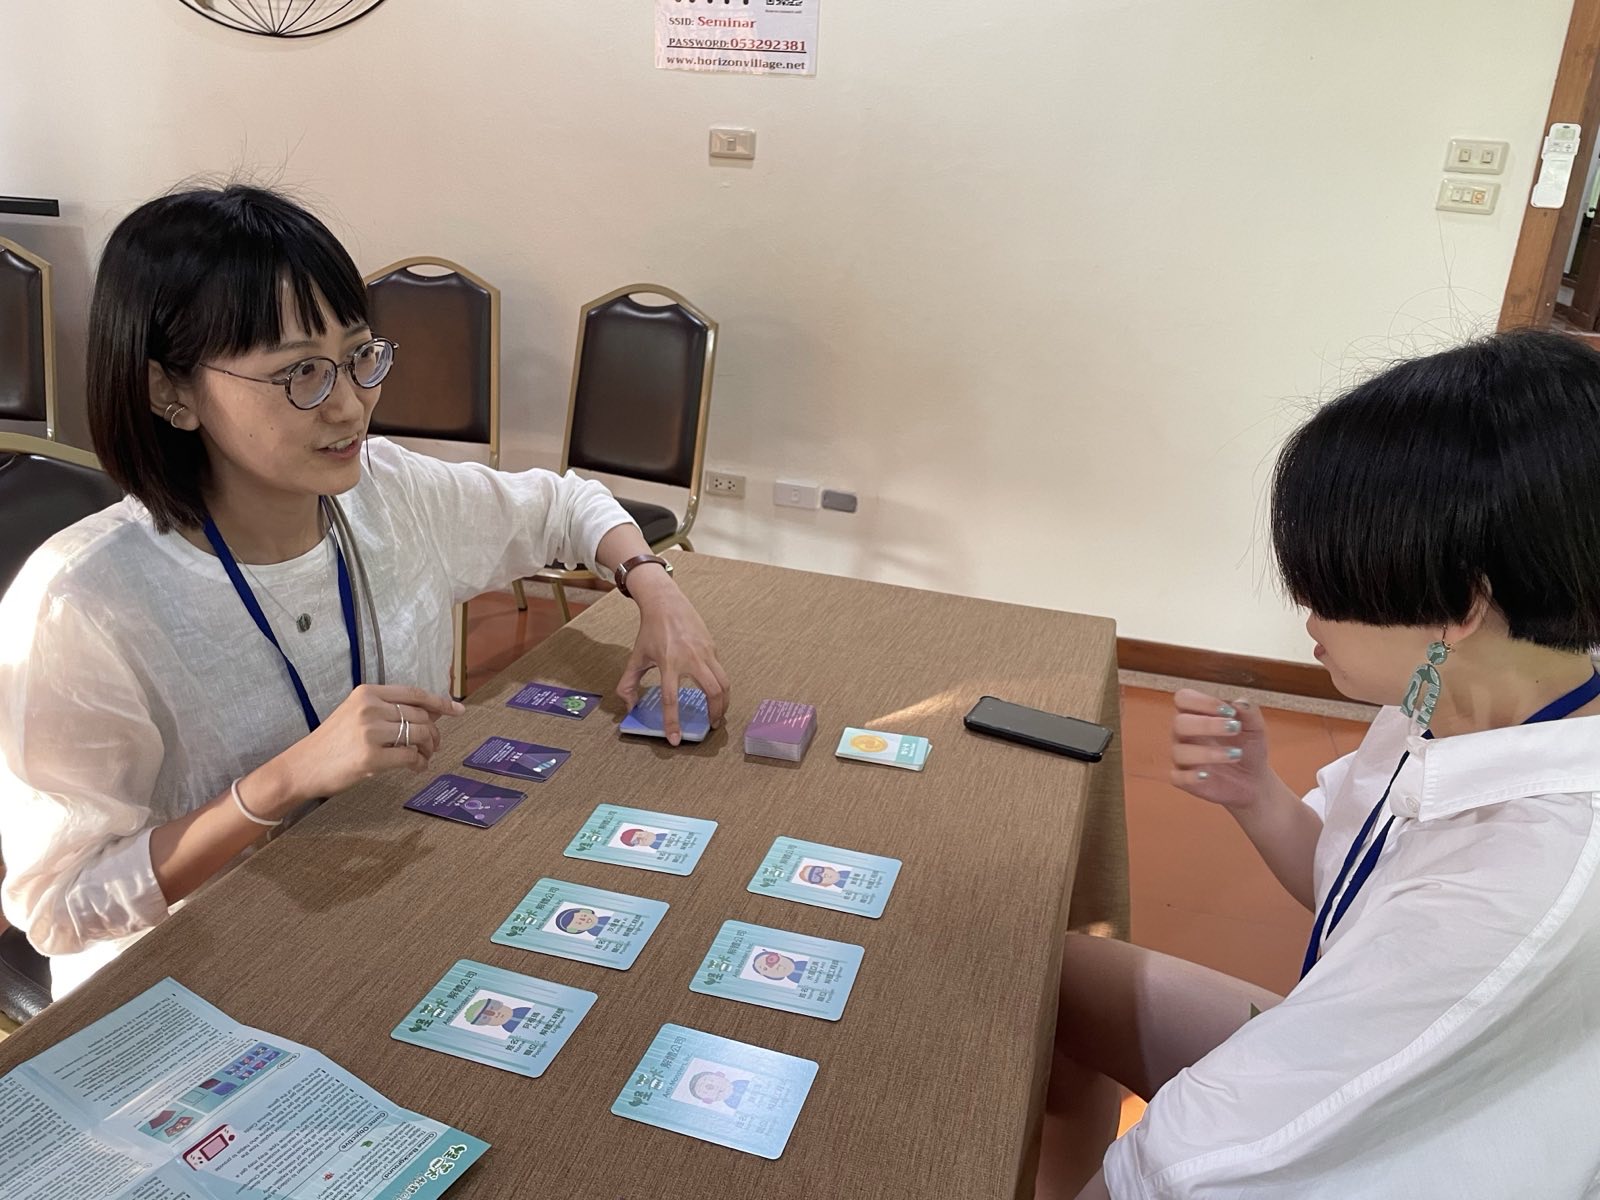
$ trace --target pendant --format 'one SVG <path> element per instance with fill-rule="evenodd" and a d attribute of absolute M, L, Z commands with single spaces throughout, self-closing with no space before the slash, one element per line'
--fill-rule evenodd
<path fill-rule="evenodd" d="M 295 625 L 302 634 L 308 631 L 312 623 L 312 619 L 309 613 L 302 613 L 296 620 Z"/>

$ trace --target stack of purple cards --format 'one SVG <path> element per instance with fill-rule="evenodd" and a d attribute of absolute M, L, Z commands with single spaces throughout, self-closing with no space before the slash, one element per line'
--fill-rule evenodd
<path fill-rule="evenodd" d="M 445 774 L 438 777 L 421 792 L 406 802 L 406 808 L 485 828 L 493 825 L 525 798 L 526 793 L 453 774 Z"/>
<path fill-rule="evenodd" d="M 815 707 L 809 704 L 774 700 L 763 700 L 745 731 L 745 754 L 796 762 L 801 760 L 815 735 L 817 726 Z"/>

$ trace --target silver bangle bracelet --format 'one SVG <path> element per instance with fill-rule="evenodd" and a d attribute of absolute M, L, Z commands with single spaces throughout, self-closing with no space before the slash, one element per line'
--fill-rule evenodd
<path fill-rule="evenodd" d="M 239 780 L 235 778 L 230 785 L 230 792 L 234 803 L 240 814 L 252 823 L 266 827 L 275 827 L 283 825 L 282 819 L 270 820 L 258 816 L 250 811 L 243 802 L 238 789 Z"/>

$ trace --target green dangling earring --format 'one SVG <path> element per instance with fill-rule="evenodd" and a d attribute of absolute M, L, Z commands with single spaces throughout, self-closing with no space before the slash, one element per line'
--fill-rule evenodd
<path fill-rule="evenodd" d="M 1426 653 L 1426 661 L 1420 665 L 1414 673 L 1409 687 L 1400 707 L 1403 713 L 1414 720 L 1423 731 L 1428 729 L 1440 695 L 1442 683 L 1438 667 L 1444 663 L 1453 648 L 1444 641 L 1442 631 L 1440 639 L 1430 644 Z"/>

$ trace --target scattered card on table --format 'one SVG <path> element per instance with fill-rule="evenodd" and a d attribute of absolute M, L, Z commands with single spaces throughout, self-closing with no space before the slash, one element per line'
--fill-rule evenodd
<path fill-rule="evenodd" d="M 846 727 L 836 750 L 836 757 L 895 766 L 920 772 L 924 767 L 932 745 L 926 737 Z"/>
<path fill-rule="evenodd" d="M 492 942 L 622 970 L 632 966 L 669 907 L 665 902 L 595 889 L 548 878 L 540 879 L 491 937 Z"/>
<path fill-rule="evenodd" d="M 595 1002 L 596 994 L 463 959 L 457 962 L 390 1034 L 394 1039 L 530 1077 L 541 1076 Z"/>
<path fill-rule="evenodd" d="M 583 719 L 603 700 L 601 695 L 545 684 L 531 683 L 526 685 L 507 702 L 508 706 L 530 711 L 550 714 L 575 719 Z"/>
<path fill-rule="evenodd" d="M 490 737 L 464 760 L 464 766 L 513 778 L 541 782 L 549 779 L 571 756 L 572 752 L 501 737 Z"/>
<path fill-rule="evenodd" d="M 858 946 L 730 920 L 724 923 L 690 985 L 692 991 L 833 1021 L 840 1019 L 865 952 Z"/>
<path fill-rule="evenodd" d="M 615 1115 L 770 1159 L 780 1158 L 818 1070 L 817 1063 L 669 1023 L 662 1027 L 611 1109 Z"/>
<path fill-rule="evenodd" d="M 484 828 L 492 826 L 526 797 L 526 793 L 453 774 L 445 774 L 436 778 L 423 790 L 406 802 L 404 807 Z"/>
<path fill-rule="evenodd" d="M 678 875 L 692 874 L 717 826 L 716 822 L 669 814 L 602 804 L 591 815 L 563 852 L 568 857 Z"/>
<path fill-rule="evenodd" d="M 773 844 L 747 888 L 754 893 L 775 896 L 801 903 L 874 918 L 881 916 L 902 865 L 899 860 L 779 836 Z"/>
<path fill-rule="evenodd" d="M 664 712 L 661 699 L 661 689 L 657 686 L 649 689 L 633 707 L 619 727 L 622 734 L 666 738 Z M 699 688 L 679 688 L 679 717 L 681 738 L 687 742 L 701 742 L 708 736 L 710 729 L 710 718 L 705 694 Z"/>

